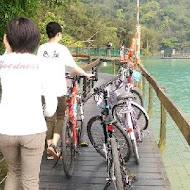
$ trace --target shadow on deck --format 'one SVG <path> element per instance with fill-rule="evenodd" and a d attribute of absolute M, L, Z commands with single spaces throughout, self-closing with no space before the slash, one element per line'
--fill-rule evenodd
<path fill-rule="evenodd" d="M 85 147 L 81 148 L 81 153 L 79 154 L 77 164 L 72 178 L 68 179 L 65 175 L 63 169 L 62 162 L 60 159 L 57 165 L 54 170 L 52 167 L 54 165 L 55 161 L 46 160 L 45 154 L 42 161 L 40 177 L 40 190 L 103 190 L 106 183 L 106 164 L 105 159 L 100 156 L 95 150 L 90 143 L 86 133 L 86 127 L 85 129 L 84 140 L 89 142 L 89 147 Z M 170 185 L 158 147 L 154 138 L 150 126 L 144 138 L 142 143 L 139 144 L 140 163 L 137 167 L 133 158 L 128 162 L 128 165 L 130 172 L 136 175 L 137 179 L 134 183 L 132 190 L 171 190 Z M 97 107 L 91 98 L 85 105 L 85 125 L 91 117 L 96 115 L 100 113 Z M 108 81 L 111 75 L 99 75 L 100 79 L 98 83 L 100 84 L 107 79 Z M 114 189 L 111 185 L 110 190 Z M 92 103 L 93 107 L 96 109 L 92 109 Z"/>

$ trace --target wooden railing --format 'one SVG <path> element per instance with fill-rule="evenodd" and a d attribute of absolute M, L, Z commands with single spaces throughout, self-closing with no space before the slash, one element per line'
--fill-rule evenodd
<path fill-rule="evenodd" d="M 161 151 L 161 152 L 165 149 L 166 137 L 166 112 L 168 112 L 172 119 L 173 119 L 183 135 L 189 145 L 190 145 L 190 122 L 189 118 L 185 115 L 181 109 L 177 107 L 177 106 L 166 93 L 164 88 L 161 87 L 156 81 L 147 71 L 142 65 L 138 65 L 142 73 L 141 87 L 143 96 L 145 96 L 145 80 L 148 81 L 149 85 L 149 91 L 148 96 L 149 94 L 148 103 L 148 111 L 149 117 L 152 113 L 153 97 L 153 88 L 156 93 L 156 94 L 160 101 L 161 106 L 161 110 L 160 133 L 160 137 L 158 145 Z"/>

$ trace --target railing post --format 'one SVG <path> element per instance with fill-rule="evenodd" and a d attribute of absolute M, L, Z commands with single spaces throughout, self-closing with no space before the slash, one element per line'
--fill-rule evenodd
<path fill-rule="evenodd" d="M 112 64 L 112 72 L 115 76 L 115 59 Z"/>
<path fill-rule="evenodd" d="M 145 78 L 142 74 L 142 97 L 144 101 L 145 98 Z"/>
<path fill-rule="evenodd" d="M 160 130 L 160 139 L 158 145 L 160 152 L 163 153 L 165 149 L 166 143 L 166 111 L 162 103 L 161 104 L 161 115 Z M 163 90 L 165 90 L 164 87 Z"/>
<path fill-rule="evenodd" d="M 149 97 L 148 110 L 148 116 L 151 117 L 152 113 L 153 99 L 153 89 L 151 85 L 149 83 Z"/>

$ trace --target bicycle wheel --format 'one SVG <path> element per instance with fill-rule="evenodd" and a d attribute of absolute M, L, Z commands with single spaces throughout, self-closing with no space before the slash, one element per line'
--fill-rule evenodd
<path fill-rule="evenodd" d="M 72 128 L 72 124 L 67 116 L 65 116 L 65 118 L 62 131 L 62 158 L 63 168 L 66 175 L 69 179 L 72 175 L 74 170 L 76 159 L 76 153 L 74 145 L 74 138 Z"/>
<path fill-rule="evenodd" d="M 132 140 L 131 141 L 133 150 L 136 163 L 137 164 L 139 164 L 139 154 L 138 150 L 137 143 L 136 139 Z"/>
<path fill-rule="evenodd" d="M 131 92 L 134 97 L 133 101 L 139 104 L 143 107 L 144 105 L 142 97 L 140 93 L 137 89 L 133 89 L 132 91 L 131 89 Z"/>
<path fill-rule="evenodd" d="M 148 126 L 148 121 L 149 119 L 147 114 L 143 107 L 142 107 L 136 103 L 135 102 L 131 102 L 131 105 L 133 109 L 132 111 L 133 111 L 135 118 L 134 118 L 136 122 L 136 127 L 137 125 L 140 131 L 145 130 Z M 112 112 L 113 117 L 123 126 L 125 126 L 125 116 L 127 111 L 126 102 L 127 101 L 123 100 L 121 101 L 113 107 Z M 135 113 L 142 113 L 139 115 L 141 115 L 139 119 L 138 120 L 138 115 Z"/>
<path fill-rule="evenodd" d="M 114 178 L 116 179 L 112 179 L 117 190 L 124 190 L 124 186 L 122 178 L 122 175 L 120 162 L 118 148 L 116 140 L 113 136 L 110 140 L 111 145 L 112 157 L 112 163 L 113 161 L 112 165 L 115 167 L 112 169 L 112 172 L 114 172 L 113 174 L 113 178 Z"/>
<path fill-rule="evenodd" d="M 93 146 L 99 154 L 105 158 L 106 158 L 103 146 L 104 142 L 105 144 L 105 139 L 102 121 L 102 117 L 99 115 L 100 116 L 95 116 L 90 119 L 87 125 L 87 133 L 90 141 Z M 122 127 L 116 124 L 114 124 L 115 128 L 113 134 L 118 140 L 118 143 L 121 149 L 121 152 L 125 161 L 128 161 L 130 159 L 132 150 L 131 147 L 132 147 L 131 142 L 127 134 Z"/>
<path fill-rule="evenodd" d="M 134 102 L 142 106 L 143 108 L 144 105 L 143 100 L 141 95 L 137 89 L 133 89 L 133 91 L 132 89 L 128 95 L 129 97 L 131 95 L 133 98 L 133 102 Z M 135 111 L 136 113 L 136 117 L 138 120 L 141 116 L 142 112 L 140 111 L 138 110 L 140 109 L 136 109 Z"/>

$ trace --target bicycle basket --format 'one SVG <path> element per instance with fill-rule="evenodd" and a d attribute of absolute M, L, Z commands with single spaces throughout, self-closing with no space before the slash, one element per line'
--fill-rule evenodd
<path fill-rule="evenodd" d="M 133 72 L 132 76 L 134 80 L 138 82 L 139 80 L 140 82 L 141 77 L 141 73 L 139 71 L 133 70 Z"/>

